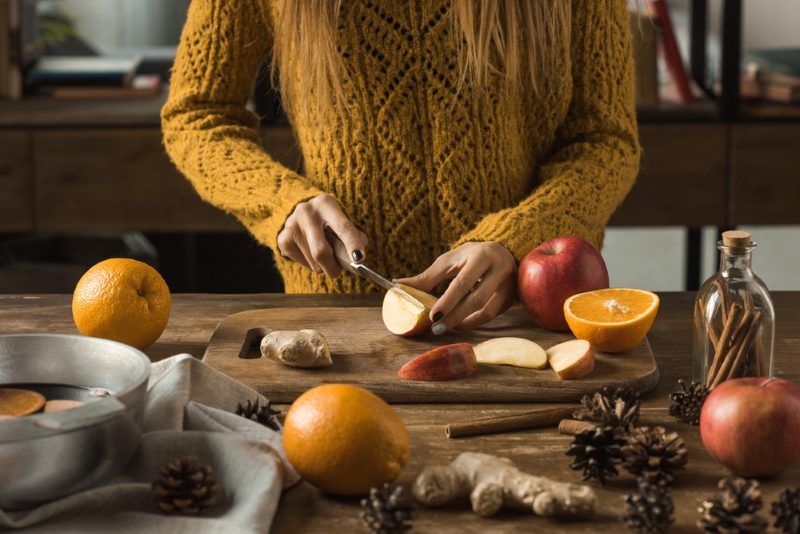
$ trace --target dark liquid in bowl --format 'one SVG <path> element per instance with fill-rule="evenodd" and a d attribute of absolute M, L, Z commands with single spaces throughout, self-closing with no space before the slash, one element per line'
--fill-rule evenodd
<path fill-rule="evenodd" d="M 86 404 L 100 400 L 105 397 L 93 394 L 96 388 L 80 387 L 57 384 L 1 384 L 0 388 L 10 388 L 34 391 L 39 393 L 44 396 L 47 401 L 56 400 L 72 400 L 79 401 Z"/>

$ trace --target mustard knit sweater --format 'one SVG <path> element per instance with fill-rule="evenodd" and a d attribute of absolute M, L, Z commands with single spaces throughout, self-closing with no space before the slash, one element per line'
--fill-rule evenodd
<path fill-rule="evenodd" d="M 560 52 L 554 86 L 540 99 L 523 81 L 523 91 L 514 94 L 504 90 L 502 76 L 491 76 L 485 92 L 473 91 L 453 103 L 452 91 L 458 76 L 451 39 L 450 0 L 343 0 L 336 34 L 349 80 L 344 87 L 351 106 L 337 110 L 331 124 L 321 131 L 310 121 L 289 117 L 305 161 L 303 176 L 275 162 L 262 148 L 256 129 L 259 120 L 245 108 L 260 64 L 271 48 L 271 26 L 275 0 L 193 0 L 172 74 L 169 98 L 162 112 L 164 142 L 169 155 L 204 200 L 236 216 L 258 241 L 272 248 L 288 293 L 376 291 L 373 284 L 346 273 L 336 280 L 317 275 L 279 255 L 276 238 L 296 205 L 324 192 L 335 197 L 354 224 L 368 236 L 366 264 L 389 278 L 417 275 L 444 252 L 468 241 L 496 241 L 508 247 L 518 261 L 541 242 L 562 235 L 579 235 L 602 247 L 605 223 L 632 186 L 638 170 L 639 155 L 627 0 L 573 0 L 571 48 Z"/>

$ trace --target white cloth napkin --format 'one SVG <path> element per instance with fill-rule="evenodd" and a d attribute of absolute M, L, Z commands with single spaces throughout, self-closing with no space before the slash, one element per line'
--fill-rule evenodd
<path fill-rule="evenodd" d="M 224 533 L 264 533 L 269 531 L 283 489 L 297 482 L 300 478 L 285 456 L 280 433 L 234 414 L 237 404 L 258 399 L 262 405 L 267 400 L 251 389 L 186 354 L 181 354 L 153 364 L 145 404 L 142 443 L 134 458 L 121 475 L 106 485 L 79 493 L 26 511 L 0 512 L 0 530 L 19 529 L 33 533 L 107 533 L 122 534 L 145 533 L 152 534 L 186 532 L 201 534 Z M 200 517 L 165 516 L 154 507 L 151 485 L 161 466 L 178 458 L 194 454 L 199 458 L 199 463 L 212 466 L 219 485 L 217 504 Z"/>

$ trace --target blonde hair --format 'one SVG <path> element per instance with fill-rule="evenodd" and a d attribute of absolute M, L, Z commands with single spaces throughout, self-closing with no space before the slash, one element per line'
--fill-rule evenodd
<path fill-rule="evenodd" d="M 504 74 L 508 90 L 518 90 L 522 82 L 522 61 L 526 59 L 530 81 L 535 94 L 539 96 L 551 87 L 559 51 L 570 47 L 570 15 L 569 0 L 452 0 L 451 7 L 454 43 L 458 51 L 461 68 L 458 89 L 465 84 L 482 89 L 490 73 Z M 324 119 L 334 99 L 341 104 L 346 104 L 342 84 L 347 75 L 336 45 L 336 27 L 342 0 L 280 0 L 275 18 L 272 78 L 276 84 L 276 73 L 294 71 L 302 73 L 296 81 L 289 75 L 281 77 L 280 84 L 285 104 L 299 112 L 308 112 L 312 93 L 315 97 L 318 119 Z M 519 34 L 525 32 L 526 58 L 521 57 Z M 289 87 L 296 82 L 299 86 L 293 87 L 301 105 L 291 101 Z M 501 64 L 492 65 L 491 56 L 494 51 Z M 478 16 L 474 15 L 474 1 L 480 2 Z"/>

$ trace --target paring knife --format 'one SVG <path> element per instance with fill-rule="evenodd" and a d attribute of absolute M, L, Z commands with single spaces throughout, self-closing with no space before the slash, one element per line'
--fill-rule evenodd
<path fill-rule="evenodd" d="M 399 286 L 375 272 L 362 263 L 357 263 L 352 261 L 345 245 L 339 238 L 330 228 L 326 228 L 325 231 L 326 238 L 331 246 L 338 264 L 344 269 L 350 272 L 372 281 L 372 282 L 385 289 L 395 289 L 405 298 L 416 305 L 424 308 L 424 305 L 416 298 Z"/>

